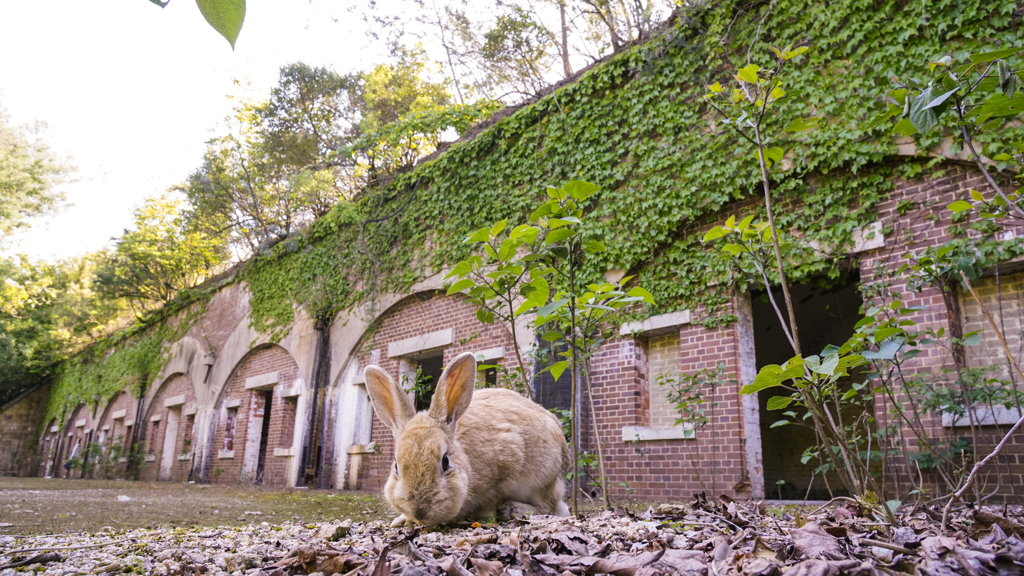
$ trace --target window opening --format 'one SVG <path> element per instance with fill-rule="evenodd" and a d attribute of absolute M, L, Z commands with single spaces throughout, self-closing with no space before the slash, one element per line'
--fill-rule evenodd
<path fill-rule="evenodd" d="M 417 411 L 426 410 L 429 406 L 435 389 L 443 371 L 443 353 L 438 353 L 437 355 L 420 359 L 416 361 L 416 367 L 415 380 L 412 384 L 412 388 L 415 394 L 415 405 Z"/>
<path fill-rule="evenodd" d="M 234 444 L 236 424 L 237 421 L 238 407 L 228 408 L 226 419 L 222 451 L 234 451 Z"/>

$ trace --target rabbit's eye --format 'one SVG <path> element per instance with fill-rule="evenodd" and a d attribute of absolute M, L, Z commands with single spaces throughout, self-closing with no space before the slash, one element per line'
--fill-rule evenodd
<path fill-rule="evenodd" d="M 441 463 L 442 467 L 442 470 L 446 472 L 449 470 L 450 464 L 447 454 L 442 457 Z"/>
<path fill-rule="evenodd" d="M 399 468 L 397 462 L 396 462 L 394 466 L 395 475 L 399 477 L 400 477 Z"/>

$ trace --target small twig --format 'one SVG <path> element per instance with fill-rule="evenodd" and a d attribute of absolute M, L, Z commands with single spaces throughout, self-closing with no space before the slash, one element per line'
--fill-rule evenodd
<path fill-rule="evenodd" d="M 65 547 L 44 547 L 16 550 L 5 553 L 11 555 L 22 553 L 49 550 L 54 551 L 58 550 L 63 551 L 68 551 L 101 547 L 122 543 L 129 541 L 129 538 L 118 540 L 104 543 Z"/>
<path fill-rule="evenodd" d="M 917 555 L 916 551 L 897 545 L 881 541 L 865 538 L 860 538 L 859 543 L 886 549 L 909 555 Z"/>
<path fill-rule="evenodd" d="M 835 497 L 823 505 L 811 512 L 806 515 L 811 516 L 823 510 L 832 504 L 836 502 L 842 501 L 849 502 L 854 504 L 861 505 L 861 502 L 855 499 L 847 497 L 839 496 L 840 497 Z"/>

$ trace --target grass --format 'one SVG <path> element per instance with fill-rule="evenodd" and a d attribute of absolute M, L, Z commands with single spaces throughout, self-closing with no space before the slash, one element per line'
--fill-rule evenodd
<path fill-rule="evenodd" d="M 349 519 L 357 521 L 391 519 L 390 509 L 379 495 L 359 492 L 299 490 L 267 490 L 254 488 L 171 483 L 0 477 L 0 524 L 12 524 L 0 527 L 0 535 L 96 531 L 108 526 L 117 529 L 201 526 L 234 526 L 263 522 L 278 524 L 288 521 L 307 523 Z M 121 502 L 117 496 L 127 496 L 130 500 Z"/>

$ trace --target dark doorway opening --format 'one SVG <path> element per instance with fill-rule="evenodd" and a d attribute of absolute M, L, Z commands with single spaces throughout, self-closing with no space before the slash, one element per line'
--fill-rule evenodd
<path fill-rule="evenodd" d="M 781 411 L 769 411 L 766 404 L 771 397 L 788 393 L 776 387 L 758 393 L 765 494 L 769 499 L 800 500 L 806 498 L 819 500 L 847 494 L 835 471 L 825 474 L 813 474 L 819 463 L 815 458 L 803 463 L 804 450 L 816 444 L 815 434 L 812 428 L 794 424 L 772 427 L 774 423 L 786 418 Z M 824 288 L 797 284 L 790 287 L 795 306 L 803 356 L 818 354 L 828 345 L 840 346 L 853 334 L 863 302 L 854 278 L 841 285 Z M 782 364 L 795 355 L 765 291 L 752 292 L 752 308 L 757 370 L 768 364 Z M 775 288 L 772 293 L 782 313 L 786 311 L 781 289 Z M 798 418 L 804 415 L 803 410 L 797 410 Z M 850 386 L 851 380 L 839 386 Z"/>
<path fill-rule="evenodd" d="M 273 390 L 262 393 L 263 413 L 259 452 L 255 482 L 256 485 L 262 485 L 264 478 L 264 472 L 269 441 L 270 426 Z"/>
<path fill-rule="evenodd" d="M 443 352 L 436 355 L 418 359 L 416 364 L 417 368 L 415 388 L 415 403 L 417 411 L 426 410 L 429 406 L 435 389 L 443 371 Z"/>

